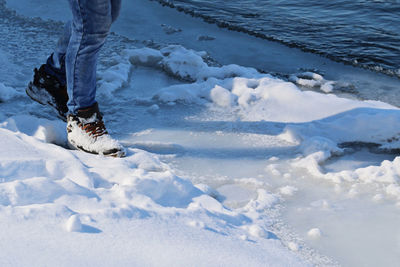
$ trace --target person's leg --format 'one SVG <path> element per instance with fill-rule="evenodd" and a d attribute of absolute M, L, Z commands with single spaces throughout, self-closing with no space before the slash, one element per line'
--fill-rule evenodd
<path fill-rule="evenodd" d="M 54 53 L 50 55 L 46 62 L 47 66 L 46 71 L 50 74 L 56 76 L 64 84 L 66 84 L 66 79 L 65 58 L 71 37 L 72 29 L 72 21 L 69 21 L 65 24 L 63 33 L 59 39 Z M 111 6 L 111 17 L 112 23 L 118 18 L 121 6 L 121 0 L 110 0 Z"/>
<path fill-rule="evenodd" d="M 104 124 L 95 99 L 96 89 L 96 68 L 98 54 L 106 39 L 112 22 L 117 18 L 122 0 L 69 0 L 73 15 L 73 20 L 66 25 L 63 36 L 59 40 L 56 51 L 48 58 L 47 63 L 36 69 L 33 81 L 29 83 L 26 92 L 32 99 L 42 104 L 48 104 L 55 107 L 62 118 L 67 120 L 68 143 L 73 147 L 90 153 L 121 157 L 125 155 L 125 150 L 119 143 L 108 134 Z"/>
<path fill-rule="evenodd" d="M 71 35 L 65 57 L 65 62 L 69 100 L 68 103 L 69 114 L 67 117 L 67 128 L 69 144 L 77 149 L 96 154 L 101 154 L 109 156 L 121 157 L 125 155 L 125 150 L 118 142 L 109 135 L 106 129 L 95 98 L 96 94 L 96 73 L 98 53 L 103 45 L 108 34 L 112 23 L 118 14 L 120 1 L 112 0 L 69 0 L 73 15 L 71 30 Z M 113 6 L 115 2 L 118 6 Z"/>
<path fill-rule="evenodd" d="M 92 106 L 96 103 L 95 97 L 96 91 L 96 73 L 98 53 L 103 45 L 108 34 L 112 22 L 111 9 L 111 0 L 69 0 L 72 11 L 73 17 L 71 29 L 71 36 L 66 53 L 65 60 L 67 79 L 67 84 L 69 99 L 68 106 L 70 113 L 75 114 L 79 109 L 83 109 Z"/>
<path fill-rule="evenodd" d="M 63 33 L 58 42 L 56 49 L 47 59 L 45 64 L 41 65 L 39 69 L 35 68 L 33 80 L 28 85 L 26 92 L 32 99 L 44 105 L 49 105 L 55 108 L 62 119 L 65 120 L 68 112 L 67 104 L 68 100 L 66 76 L 65 63 L 65 56 L 71 35 L 71 22 L 69 22 L 65 25 Z"/>
<path fill-rule="evenodd" d="M 65 24 L 63 34 L 59 39 L 55 51 L 49 56 L 45 65 L 44 64 L 46 73 L 57 78 L 63 86 L 62 90 L 66 89 L 63 87 L 66 86 L 66 76 L 65 61 L 65 57 L 71 36 L 71 26 L 72 22 L 70 21 Z"/>
<path fill-rule="evenodd" d="M 67 103 L 69 98 L 67 94 L 67 77 L 65 63 L 65 59 L 71 39 L 73 27 L 73 21 L 69 21 L 65 25 L 63 33 L 59 39 L 55 50 L 48 58 L 45 65 L 44 63 L 39 69 L 35 69 L 35 73 L 33 81 L 28 85 L 27 94 L 34 100 L 44 105 L 48 104 L 56 108 L 56 109 L 64 120 L 68 111 Z M 69 0 L 71 4 L 71 8 L 77 10 L 77 6 L 84 8 L 92 4 L 92 13 L 96 11 L 96 6 L 98 2 L 100 2 L 104 11 L 102 16 L 96 16 L 98 17 L 106 17 L 107 24 L 110 19 L 113 23 L 118 17 L 121 5 L 121 0 L 92 1 L 88 0 L 84 1 L 80 0 Z M 74 20 L 79 25 L 80 18 Z M 90 12 L 86 12 L 86 14 L 91 17 Z M 104 21 L 104 19 L 100 18 L 99 22 Z M 73 61 L 70 66 L 74 67 Z M 95 88 L 92 82 L 91 87 Z M 93 68 L 93 72 L 95 72 L 95 68 Z M 109 26 L 105 24 L 106 28 Z"/>
<path fill-rule="evenodd" d="M 66 76 L 65 69 L 65 57 L 68 47 L 71 36 L 71 33 L 72 21 L 69 21 L 65 24 L 63 33 L 59 39 L 57 43 L 57 46 L 54 52 L 49 58 L 46 64 L 50 64 L 53 68 L 58 69 L 64 72 L 65 77 Z"/>
<path fill-rule="evenodd" d="M 71 37 L 72 29 L 72 21 L 69 21 L 65 24 L 63 33 L 57 42 L 57 46 L 53 54 L 48 58 L 47 62 L 52 68 L 60 71 L 64 75 L 64 79 L 66 80 L 65 57 Z M 121 0 L 110 0 L 111 6 L 111 19 L 113 23 L 118 17 L 120 12 L 121 4 Z"/>

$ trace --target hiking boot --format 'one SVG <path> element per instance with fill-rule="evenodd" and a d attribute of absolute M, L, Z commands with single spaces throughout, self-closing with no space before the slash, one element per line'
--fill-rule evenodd
<path fill-rule="evenodd" d="M 42 65 L 39 69 L 35 68 L 34 71 L 34 76 L 33 80 L 28 85 L 26 92 L 29 97 L 35 101 L 43 105 L 49 105 L 56 109 L 60 117 L 65 121 L 68 110 L 67 104 L 68 100 L 67 88 L 65 78 L 65 74 L 60 70 L 55 69 L 48 63 Z"/>
<path fill-rule="evenodd" d="M 97 104 L 97 103 L 90 108 L 78 110 L 76 115 L 69 114 L 67 118 L 67 125 L 68 141 L 71 146 L 79 150 L 94 154 L 117 157 L 125 157 L 125 151 L 118 141 L 112 138 L 108 133 L 105 126 Z"/>

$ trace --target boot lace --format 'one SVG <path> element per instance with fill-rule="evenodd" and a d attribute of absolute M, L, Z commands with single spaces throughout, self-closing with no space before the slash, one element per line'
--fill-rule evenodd
<path fill-rule="evenodd" d="M 89 123 L 84 124 L 80 123 L 79 126 L 87 133 L 91 136 L 93 136 L 96 138 L 106 134 L 108 134 L 108 133 L 105 126 L 103 121 L 101 120 L 97 120 L 97 121 Z"/>

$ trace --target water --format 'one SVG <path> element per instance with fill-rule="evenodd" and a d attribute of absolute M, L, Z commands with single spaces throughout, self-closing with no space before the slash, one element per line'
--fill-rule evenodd
<path fill-rule="evenodd" d="M 259 0 L 233 0 L 229 1 L 217 0 L 210 1 L 204 0 L 159 0 L 159 2 L 172 6 L 196 16 L 201 16 L 207 21 L 215 23 L 221 26 L 248 33 L 259 37 L 282 42 L 290 46 L 298 47 L 304 50 L 320 54 L 335 60 L 400 77 L 400 0 L 337 0 L 331 1 L 299 0 L 279 0 L 275 1 Z"/>

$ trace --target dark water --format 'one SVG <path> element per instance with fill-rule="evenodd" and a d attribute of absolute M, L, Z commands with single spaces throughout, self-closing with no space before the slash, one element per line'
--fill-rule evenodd
<path fill-rule="evenodd" d="M 158 0 L 163 3 L 196 16 L 202 17 L 207 21 L 235 30 L 243 31 L 261 38 L 279 41 L 290 46 L 298 47 L 304 50 L 320 54 L 335 60 L 359 66 L 392 75 L 400 77 L 400 0 L 330 0 L 324 1 L 318 0 L 277 0 L 273 1 L 263 0 Z"/>

